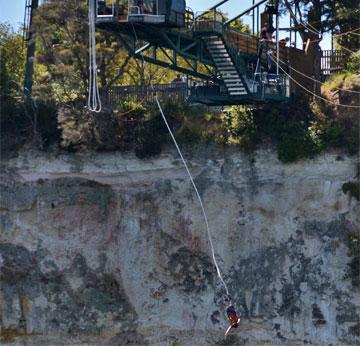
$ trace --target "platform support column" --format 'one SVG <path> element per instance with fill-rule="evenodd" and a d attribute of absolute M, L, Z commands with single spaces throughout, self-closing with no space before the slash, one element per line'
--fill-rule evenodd
<path fill-rule="evenodd" d="M 34 12 L 38 7 L 38 0 L 32 0 L 30 7 L 30 13 L 28 27 L 27 26 L 28 34 L 27 50 L 26 57 L 25 73 L 24 84 L 24 95 L 32 95 L 33 78 L 34 62 L 36 43 L 35 42 L 35 34 L 33 30 L 33 20 Z"/>
<path fill-rule="evenodd" d="M 277 7 L 276 18 L 276 74 L 279 75 L 279 18 L 278 9 Z"/>

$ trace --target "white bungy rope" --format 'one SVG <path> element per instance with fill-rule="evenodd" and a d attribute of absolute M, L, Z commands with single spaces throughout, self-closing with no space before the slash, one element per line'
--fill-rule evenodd
<path fill-rule="evenodd" d="M 156 92 L 153 86 L 151 86 L 155 93 L 155 97 L 157 105 L 162 117 L 164 122 L 173 141 L 180 157 L 186 170 L 196 194 L 203 214 L 211 250 L 213 262 L 216 268 L 217 274 L 222 284 L 226 291 L 226 294 L 229 298 L 229 291 L 227 286 L 223 278 L 218 264 L 216 258 L 210 229 L 206 212 L 203 203 L 202 199 L 199 193 L 196 185 L 193 179 L 192 175 L 184 158 L 176 140 L 168 123 L 160 103 Z"/>
<path fill-rule="evenodd" d="M 183 156 L 179 146 L 171 129 L 168 123 L 165 115 L 162 108 L 156 91 L 152 83 L 150 86 L 155 95 L 155 99 L 163 120 L 171 137 L 181 159 L 188 175 L 197 197 L 201 208 L 205 223 L 209 242 L 210 244 L 213 262 L 216 268 L 217 274 L 226 292 L 227 297 L 230 297 L 229 291 L 227 285 L 224 280 L 222 276 L 221 271 L 216 259 L 215 252 L 213 244 L 212 237 L 206 212 L 204 207 L 203 202 L 188 166 Z M 138 41 L 137 35 L 133 23 L 132 28 L 134 33 L 135 43 Z M 143 62 L 145 65 L 145 59 L 141 56 Z"/>

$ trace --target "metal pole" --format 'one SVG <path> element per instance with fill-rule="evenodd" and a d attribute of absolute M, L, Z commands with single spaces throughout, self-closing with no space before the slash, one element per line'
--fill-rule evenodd
<path fill-rule="evenodd" d="M 224 26 L 226 26 L 230 24 L 231 23 L 244 15 L 245 15 L 250 12 L 252 9 L 261 5 L 267 1 L 269 0 L 260 0 L 260 1 L 249 8 L 242 12 L 236 16 L 228 20 L 224 23 Z"/>
<path fill-rule="evenodd" d="M 35 33 L 33 29 L 33 21 L 34 13 L 38 7 L 38 0 L 32 0 L 31 5 L 29 23 L 29 39 L 27 48 L 26 61 L 25 69 L 24 88 L 24 92 L 27 96 L 32 94 L 33 79 L 34 59 L 36 46 L 35 39 Z"/>
<path fill-rule="evenodd" d="M 289 36 L 290 34 L 289 41 L 289 45 L 291 48 L 292 40 L 292 18 L 290 13 L 289 16 L 289 22 L 290 32 Z"/>
<path fill-rule="evenodd" d="M 295 37 L 295 48 L 297 48 L 297 30 L 294 31 Z M 295 12 L 294 14 L 296 19 L 297 15 L 297 8 L 295 5 Z M 295 26 L 296 25 L 296 21 L 294 21 Z"/>
<path fill-rule="evenodd" d="M 259 7 L 257 7 L 257 34 L 258 36 L 260 31 L 259 26 Z"/>
<path fill-rule="evenodd" d="M 252 18 L 253 16 L 252 21 L 252 32 L 254 36 L 255 32 L 255 9 L 253 9 L 252 14 Z M 254 5 L 255 4 L 255 0 L 252 0 L 252 4 Z"/>
<path fill-rule="evenodd" d="M 277 64 L 276 72 L 278 76 L 279 74 L 279 17 L 278 12 L 277 10 L 276 17 L 276 66 Z M 277 9 L 278 11 L 278 8 Z"/>

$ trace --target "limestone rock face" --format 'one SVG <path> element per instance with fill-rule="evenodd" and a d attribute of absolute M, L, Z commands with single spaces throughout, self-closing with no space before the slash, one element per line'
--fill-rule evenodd
<path fill-rule="evenodd" d="M 214 269 L 204 221 L 198 201 L 184 169 L 175 152 L 170 148 L 154 160 L 139 160 L 129 154 L 110 153 L 94 154 L 65 154 L 25 152 L 2 163 L 0 193 L 0 343 L 14 345 L 264 345 L 357 345 L 360 341 L 360 294 L 359 235 L 360 207 L 357 198 L 341 189 L 347 182 L 357 180 L 356 159 L 337 153 L 328 153 L 313 159 L 285 165 L 278 161 L 273 150 L 262 149 L 251 155 L 228 149 L 200 146 L 185 152 L 207 212 L 217 258 L 234 303 L 242 319 L 240 327 L 224 340 L 223 333 L 227 325 L 223 302 L 224 291 Z"/>

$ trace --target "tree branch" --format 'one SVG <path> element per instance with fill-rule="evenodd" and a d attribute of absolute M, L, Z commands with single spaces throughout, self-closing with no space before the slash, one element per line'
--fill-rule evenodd
<path fill-rule="evenodd" d="M 290 15 L 294 21 L 294 23 L 296 27 L 300 27 L 301 25 L 299 21 L 297 19 L 291 7 L 291 5 L 288 0 L 284 0 L 285 5 L 288 10 L 290 14 Z M 307 38 L 305 34 L 303 29 L 301 30 L 299 29 L 298 31 L 303 41 L 305 41 Z M 299 13 L 301 19 L 301 13 L 299 7 L 298 9 L 298 4 L 295 4 L 295 6 L 297 6 Z"/>

